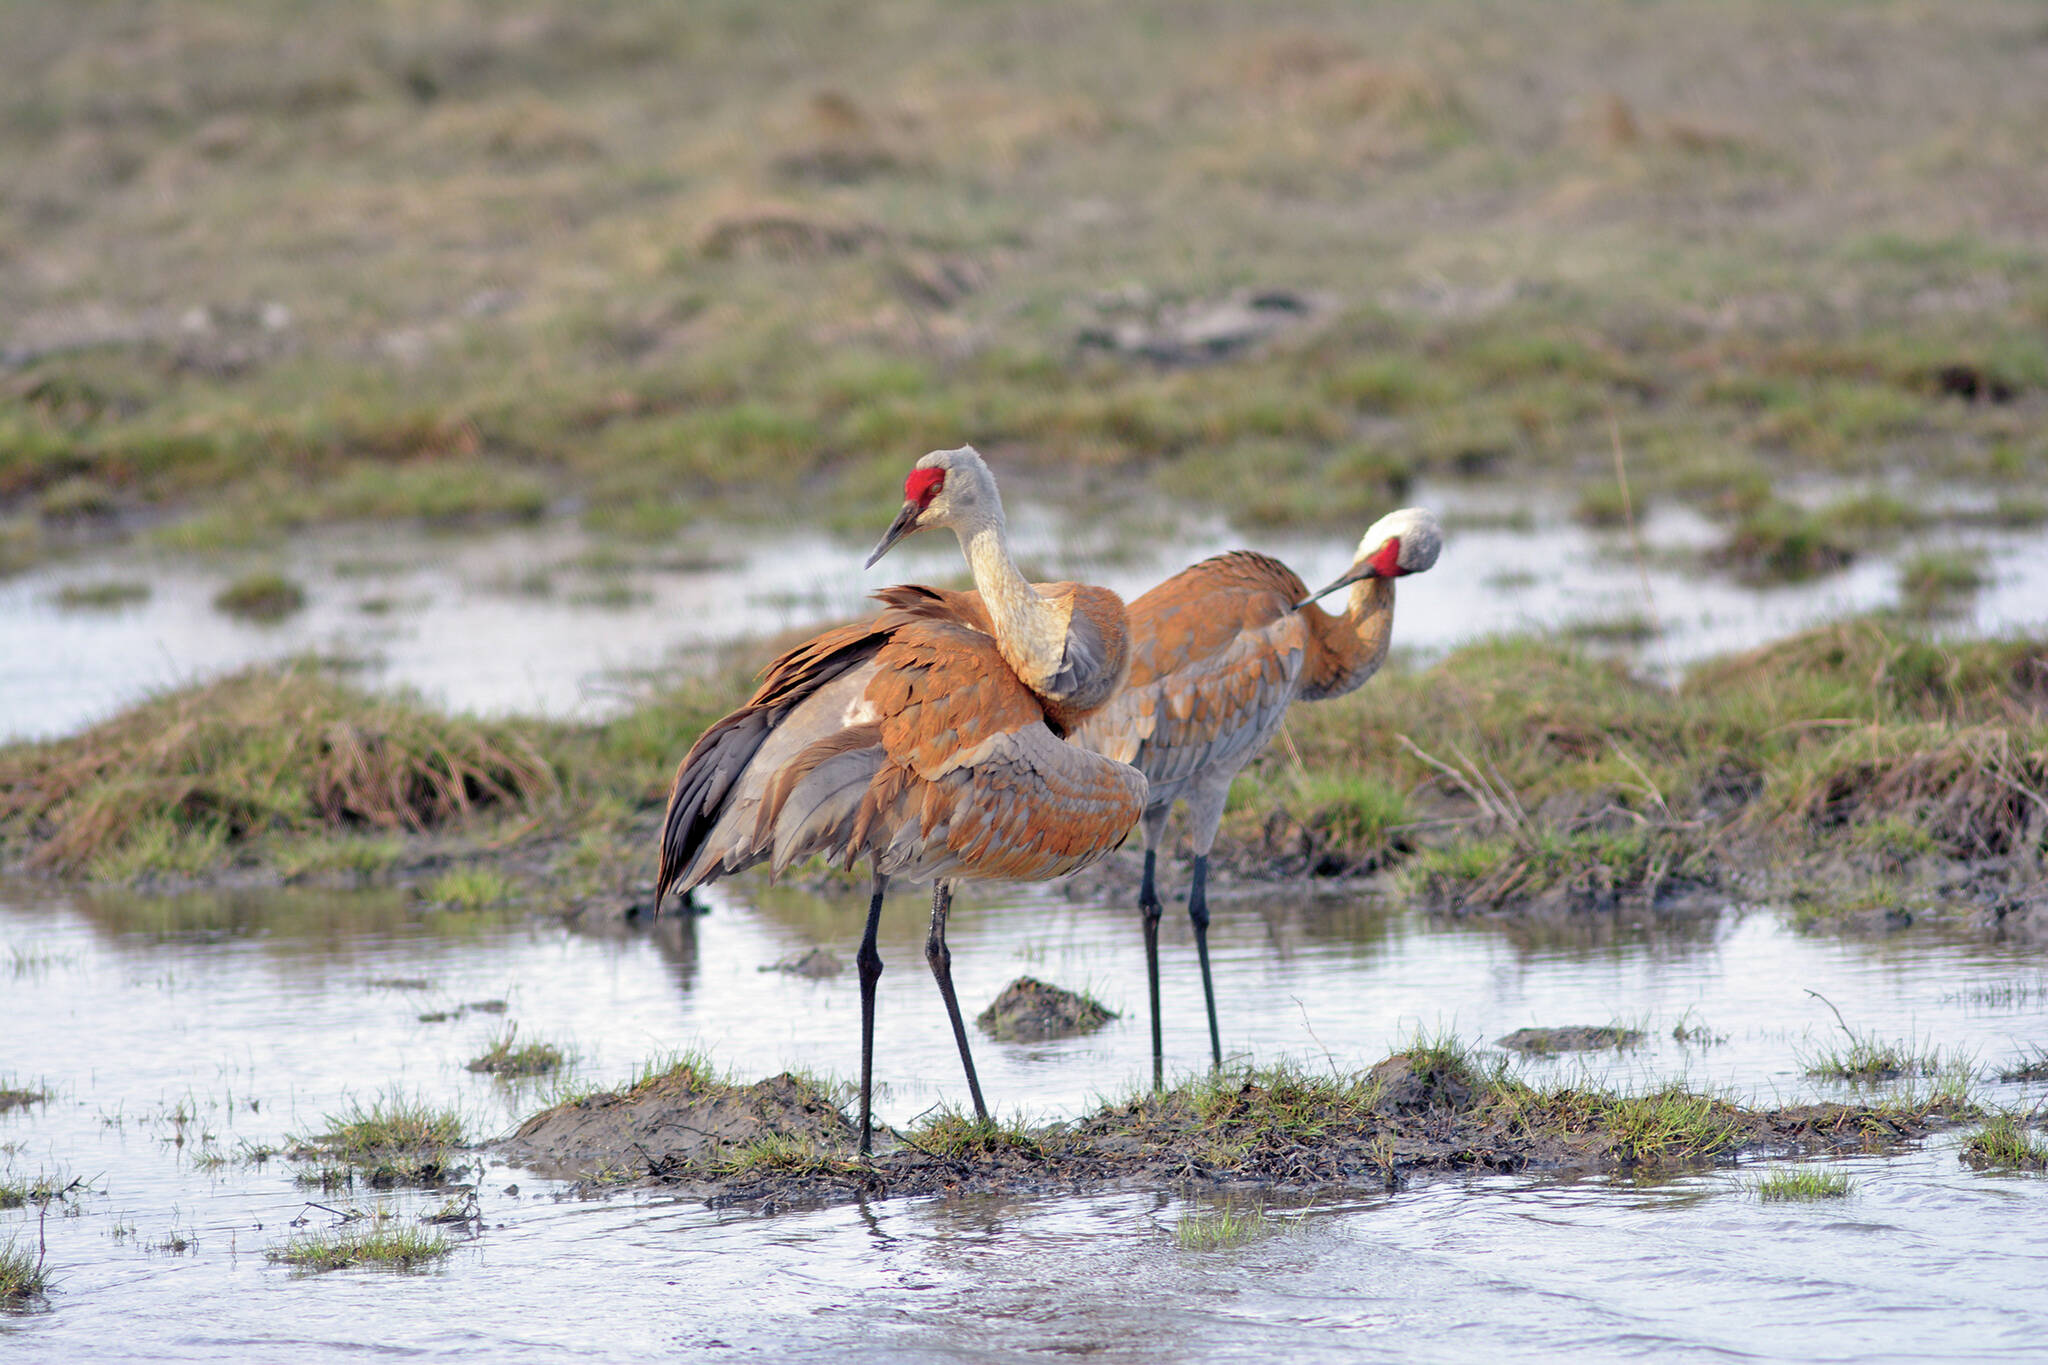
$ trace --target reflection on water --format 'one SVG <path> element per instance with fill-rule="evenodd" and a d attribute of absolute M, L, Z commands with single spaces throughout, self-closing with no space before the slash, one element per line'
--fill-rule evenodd
<path fill-rule="evenodd" d="M 709 647 L 858 615 L 866 593 L 888 582 L 957 579 L 963 570 L 950 538 L 915 539 L 863 574 L 857 549 L 814 531 L 693 530 L 685 545 L 632 553 L 558 524 L 455 539 L 383 530 L 323 531 L 261 558 L 169 559 L 128 548 L 85 563 L 56 563 L 0 583 L 0 739 L 69 733 L 149 694 L 256 662 L 315 652 L 343 661 L 377 686 L 414 688 L 434 703 L 461 710 L 596 717 L 631 697 L 630 674 L 704 659 Z M 1653 557 L 1641 575 L 1619 538 L 1578 527 L 1555 498 L 1523 497 L 1508 509 L 1459 487 L 1417 490 L 1415 498 L 1443 508 L 1450 543 L 1441 568 L 1402 584 L 1401 646 L 1429 652 L 1496 631 L 1655 616 L 1667 634 L 1641 648 L 1638 661 L 1654 671 L 1761 642 L 1828 618 L 1896 602 L 1895 561 L 1875 556 L 1812 584 L 1752 589 Z M 1089 579 L 1134 596 L 1195 559 L 1247 543 L 1285 558 L 1311 582 L 1325 582 L 1350 561 L 1357 532 L 1244 536 L 1215 519 L 1184 514 L 1139 520 L 1019 502 L 1011 522 L 1020 557 L 1032 572 Z M 1954 628 L 1990 631 L 2037 625 L 2048 586 L 2048 534 L 1982 534 L 1993 582 Z M 280 569 L 308 587 L 307 609 L 274 626 L 235 622 L 212 609 L 212 596 L 232 578 L 255 567 Z M 1651 515 L 1643 530 L 1651 550 L 1681 550 L 1711 542 L 1715 528 L 1681 508 Z M 59 593 L 112 580 L 148 583 L 148 598 L 113 610 L 63 610 Z"/>
<path fill-rule="evenodd" d="M 497 1359 L 635 1359 L 732 1347 L 782 1358 L 985 1360 L 1084 1352 L 1129 1360 L 1462 1358 L 1493 1353 L 1840 1358 L 2035 1355 L 2048 1335 L 2048 1306 L 2037 1293 L 2048 1250 L 2048 1180 L 1971 1174 L 1946 1138 L 1913 1155 L 1843 1161 L 1862 1187 L 1846 1204 L 1765 1207 L 1743 1191 L 1752 1169 L 1706 1171 L 1648 1184 L 1493 1177 L 1426 1183 L 1398 1194 L 1276 1205 L 1265 1235 L 1232 1250 L 1182 1251 L 1174 1234 L 1188 1200 L 1122 1191 L 1089 1198 L 901 1203 L 765 1216 L 641 1194 L 583 1203 L 520 1170 L 493 1168 L 481 1183 L 486 1230 L 433 1273 L 293 1276 L 262 1260 L 306 1206 L 286 1163 L 214 1165 L 210 1157 L 312 1128 L 346 1099 L 395 1088 L 461 1107 L 479 1131 L 499 1133 L 545 1101 L 551 1082 L 510 1087 L 462 1069 L 506 1025 L 575 1053 L 575 1083 L 616 1083 L 652 1055 L 696 1045 L 745 1078 L 792 1066 L 852 1074 L 859 1016 L 853 972 L 819 982 L 763 968 L 820 943 L 851 960 L 861 898 L 713 896 L 710 916 L 602 938 L 522 917 L 428 913 L 393 895 L 246 893 L 157 899 L 0 888 L 0 1076 L 48 1084 L 53 1101 L 0 1118 L 0 1171 L 85 1174 L 94 1185 L 78 1216 L 51 1215 L 46 1229 L 60 1290 L 49 1313 L 0 1320 L 0 1352 L 33 1359 L 334 1358 L 369 1350 L 455 1352 Z M 1761 912 L 1675 926 L 1602 920 L 1597 931 L 1538 933 L 1429 922 L 1363 902 L 1290 894 L 1219 905 L 1212 933 L 1226 1046 L 1238 1058 L 1365 1066 L 1422 1027 L 1481 1042 L 1527 1024 L 1626 1022 L 1647 1032 L 1641 1049 L 1522 1064 L 1529 1074 L 1641 1086 L 1677 1076 L 1769 1101 L 1839 1093 L 1804 1076 L 1799 1058 L 1835 1033 L 1819 990 L 1861 1031 L 1972 1053 L 2000 1102 L 2041 1101 L 2048 1087 L 1997 1084 L 1987 1074 L 2048 1038 L 2048 976 L 2037 953 L 1918 937 L 1868 942 L 1802 938 Z M 954 913 L 955 974 L 970 1012 L 1021 972 L 1094 991 L 1125 1016 L 1091 1037 L 1025 1046 L 977 1040 L 984 1085 L 1000 1110 L 1069 1115 L 1149 1073 L 1136 911 L 1072 903 L 1041 892 L 969 898 Z M 924 904 L 906 893 L 886 913 L 878 1063 L 884 1117 L 897 1123 L 962 1095 L 956 1060 L 922 956 Z M 1164 953 L 1169 1066 L 1192 1071 L 1207 1051 L 1186 919 L 1168 917 Z M 24 1209 L 0 1215 L 0 1237 L 32 1227 Z"/>

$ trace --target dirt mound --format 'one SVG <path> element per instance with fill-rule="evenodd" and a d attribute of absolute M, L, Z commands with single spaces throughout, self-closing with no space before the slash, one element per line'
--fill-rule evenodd
<path fill-rule="evenodd" d="M 1644 1036 L 1640 1030 L 1607 1025 L 1589 1026 L 1530 1027 L 1517 1030 L 1496 1040 L 1498 1046 L 1529 1055 L 1548 1055 L 1562 1052 L 1629 1048 L 1639 1044 Z"/>
<path fill-rule="evenodd" d="M 856 1134 L 842 1113 L 808 1081 L 786 1073 L 743 1087 L 711 1081 L 689 1067 L 678 1067 L 621 1092 L 607 1092 L 563 1103 L 530 1118 L 497 1149 L 511 1161 L 553 1178 L 638 1176 L 683 1165 L 695 1167 L 715 1165 L 735 1151 L 768 1138 L 793 1138 L 820 1153 L 852 1151 Z"/>
<path fill-rule="evenodd" d="M 1070 992 L 1027 976 L 1016 979 L 975 1019 L 978 1026 L 990 1036 L 1000 1041 L 1032 1042 L 1091 1033 L 1119 1016 L 1088 996 Z"/>
<path fill-rule="evenodd" d="M 1884 1150 L 1953 1123 L 1968 1111 L 1932 1106 L 1822 1104 L 1757 1111 L 1676 1086 L 1638 1096 L 1565 1088 L 1538 1091 L 1506 1074 L 1484 1072 L 1454 1048 L 1425 1047 L 1388 1059 L 1367 1073 L 1345 1076 L 1278 1068 L 1213 1077 L 1107 1104 L 1082 1118 L 1035 1128 L 977 1122 L 947 1113 L 883 1142 L 871 1160 L 806 1144 L 759 1143 L 738 1155 L 651 1158 L 640 1148 L 610 1166 L 704 1198 L 714 1208 L 748 1203 L 766 1210 L 891 1197 L 992 1193 L 1051 1194 L 1106 1188 L 1183 1189 L 1255 1185 L 1296 1190 L 1395 1188 L 1419 1174 L 1479 1169 L 1505 1171 L 1592 1171 L 1703 1164 L 1750 1152 Z"/>
<path fill-rule="evenodd" d="M 1403 1053 L 1381 1061 L 1367 1075 L 1379 1088 L 1376 1109 L 1387 1116 L 1411 1116 L 1435 1112 L 1460 1112 L 1470 1109 L 1479 1099 L 1482 1084 L 1461 1058 L 1419 1059 Z"/>

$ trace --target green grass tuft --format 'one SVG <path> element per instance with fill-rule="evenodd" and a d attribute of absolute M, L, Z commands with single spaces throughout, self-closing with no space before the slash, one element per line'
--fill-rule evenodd
<path fill-rule="evenodd" d="M 1807 1202 L 1848 1197 L 1856 1188 L 1856 1184 L 1847 1174 L 1808 1168 L 1775 1172 L 1759 1177 L 1750 1188 L 1761 1202 Z"/>
<path fill-rule="evenodd" d="M 466 1070 L 510 1078 L 536 1076 L 556 1071 L 564 1065 L 566 1058 L 561 1049 L 544 1042 L 517 1043 L 515 1026 L 495 1039 L 486 1051 L 466 1064 Z"/>
<path fill-rule="evenodd" d="M 367 1228 L 344 1227 L 330 1231 L 304 1233 L 266 1252 L 266 1260 L 309 1273 L 361 1267 L 408 1271 L 424 1267 L 450 1254 L 454 1244 L 436 1230 L 394 1225 L 380 1218 Z"/>
<path fill-rule="evenodd" d="M 1322 771 L 1296 774 L 1295 790 L 1306 813 L 1305 823 L 1328 841 L 1355 854 L 1387 845 L 1392 830 L 1409 820 L 1409 804 L 1402 790 L 1382 779 L 1365 773 Z"/>
<path fill-rule="evenodd" d="M 346 1111 L 325 1116 L 325 1130 L 293 1138 L 289 1156 L 311 1165 L 323 1189 L 331 1182 L 347 1184 L 358 1178 L 373 1188 L 442 1184 L 455 1173 L 455 1153 L 468 1139 L 459 1113 L 393 1092 L 366 1105 L 354 1100 Z"/>
<path fill-rule="evenodd" d="M 0 1080 L 0 1116 L 15 1109 L 46 1103 L 51 1097 L 51 1091 L 40 1085 L 21 1085 L 11 1078 Z M 24 974 L 17 968 L 16 975 Z"/>
<path fill-rule="evenodd" d="M 1953 1067 L 1957 1059 L 1944 1057 L 1939 1048 L 1920 1052 L 1911 1041 L 1883 1042 L 1857 1036 L 1843 1047 L 1826 1047 L 1802 1058 L 1806 1074 L 1814 1078 L 1864 1084 L 1877 1084 L 1901 1079 L 1939 1076 Z"/>
<path fill-rule="evenodd" d="M 424 889 L 423 896 L 429 903 L 456 910 L 473 911 L 504 904 L 515 898 L 517 889 L 511 879 L 497 869 L 486 866 L 472 866 L 453 869 L 437 878 Z"/>
<path fill-rule="evenodd" d="M 109 611 L 146 601 L 153 591 L 147 583 L 119 580 L 102 580 L 89 583 L 65 584 L 54 596 L 55 605 L 65 611 Z"/>
<path fill-rule="evenodd" d="M 304 588 L 296 582 L 274 573 L 260 573 L 240 578 L 219 591 L 212 600 L 215 609 L 227 615 L 264 624 L 275 623 L 303 609 L 307 600 Z"/>
<path fill-rule="evenodd" d="M 11 1232 L 5 1241 L 0 1243 L 0 1311 L 21 1311 L 32 1307 L 46 1295 L 50 1282 L 40 1249 L 33 1249 Z"/>
<path fill-rule="evenodd" d="M 1982 551 L 1926 550 L 1910 556 L 1899 568 L 1899 585 L 1903 607 L 1912 614 L 1926 616 L 1952 609 L 1988 583 Z"/>
<path fill-rule="evenodd" d="M 918 1148 L 934 1155 L 956 1159 L 985 1158 L 1008 1152 L 1037 1156 L 1042 1150 L 1040 1141 L 1021 1118 L 979 1120 L 953 1110 L 945 1110 L 929 1117 L 905 1134 L 905 1140 Z"/>
<path fill-rule="evenodd" d="M 2048 1143 L 2026 1131 L 2018 1115 L 2009 1112 L 1996 1115 L 1967 1139 L 1961 1155 L 1962 1161 L 1978 1170 L 1996 1169 L 2000 1170 L 2041 1171 L 2048 1170 Z"/>
<path fill-rule="evenodd" d="M 832 1155 L 808 1138 L 788 1134 L 772 1133 L 735 1146 L 719 1154 L 713 1172 L 716 1178 L 746 1179 L 778 1175 L 811 1175 L 859 1170 L 858 1162 Z"/>
<path fill-rule="evenodd" d="M 1252 1205 L 1248 1210 L 1228 1204 L 1218 1208 L 1188 1210 L 1175 1223 L 1174 1238 L 1181 1250 L 1194 1252 L 1230 1249 L 1282 1234 L 1293 1229 L 1295 1220 L 1276 1218 L 1270 1215 L 1263 1204 Z"/>

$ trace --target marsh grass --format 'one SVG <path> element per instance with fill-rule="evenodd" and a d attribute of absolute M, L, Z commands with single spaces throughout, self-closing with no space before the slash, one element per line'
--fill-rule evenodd
<path fill-rule="evenodd" d="M 15 1233 L 10 1232 L 6 1239 L 0 1242 L 0 1311 L 17 1312 L 31 1308 L 46 1297 L 51 1282 L 40 1245 L 32 1248 Z"/>
<path fill-rule="evenodd" d="M 1899 567 L 1899 586 L 1902 608 L 1909 613 L 1920 616 L 1930 616 L 1957 609 L 1989 581 L 1984 565 L 1985 557 L 1981 551 L 1927 549 L 1920 551 L 1906 559 Z"/>
<path fill-rule="evenodd" d="M 238 579 L 218 591 L 212 600 L 215 609 L 226 615 L 263 624 L 276 623 L 304 608 L 307 600 L 303 585 L 274 573 L 258 573 Z"/>
<path fill-rule="evenodd" d="M 316 1181 L 321 1188 L 345 1187 L 358 1179 L 374 1188 L 442 1184 L 454 1174 L 457 1151 L 468 1141 L 465 1126 L 458 1112 L 393 1091 L 370 1102 L 352 1101 L 348 1109 L 324 1116 L 325 1130 L 292 1138 L 287 1155 L 307 1165 L 299 1179 Z"/>
<path fill-rule="evenodd" d="M 860 1162 L 829 1152 L 811 1139 L 789 1134 L 773 1133 L 733 1146 L 720 1153 L 712 1169 L 718 1178 L 753 1179 L 776 1175 L 812 1175 L 826 1173 L 848 1173 L 860 1170 Z M 977 1153 L 987 1149 L 963 1142 L 946 1154 Z"/>
<path fill-rule="evenodd" d="M 1019 1117 L 1005 1119 L 995 1116 L 983 1121 L 953 1109 L 945 1109 L 927 1117 L 902 1134 L 906 1142 L 929 1154 L 956 1159 L 974 1159 L 1009 1152 L 1032 1156 L 1043 1152 L 1040 1137 Z"/>
<path fill-rule="evenodd" d="M 1411 808 L 1402 789 L 1370 773 L 1334 771 L 1295 772 L 1292 790 L 1305 814 L 1304 822 L 1323 838 L 1359 858 L 1372 851 L 1386 849 L 1398 840 L 1398 828 L 1408 820 Z"/>
<path fill-rule="evenodd" d="M 2026 1083 L 2048 1081 L 2048 1048 L 2037 1045 L 2029 1055 L 2023 1055 L 2005 1066 L 1999 1071 L 1999 1081 L 2006 1083 Z"/>
<path fill-rule="evenodd" d="M 1743 1109 L 1729 1099 L 1693 1092 L 1677 1082 L 1635 1095 L 1580 1091 L 1565 1086 L 1549 1092 L 1530 1091 L 1526 1099 L 1511 1087 L 1503 1108 L 1512 1111 L 1533 1099 L 1549 1124 L 1565 1133 L 1598 1133 L 1617 1157 L 1628 1163 L 1694 1162 L 1717 1157 L 1738 1147 L 1749 1133 Z"/>
<path fill-rule="evenodd" d="M 1719 563 L 1735 572 L 1740 579 L 1753 584 L 1800 582 L 1846 567 L 1856 556 L 1857 545 L 1849 533 L 1823 515 L 1785 502 L 1770 502 L 1747 513 L 1733 527 L 1717 555 Z"/>
<path fill-rule="evenodd" d="M 1192 1252 L 1227 1250 L 1287 1234 L 1295 1230 L 1298 1219 L 1271 1216 L 1264 1204 L 1254 1204 L 1247 1208 L 1226 1204 L 1220 1207 L 1189 1209 L 1181 1214 L 1174 1226 L 1174 1241 L 1181 1250 Z"/>
<path fill-rule="evenodd" d="M 1782 1170 L 1759 1176 L 1750 1186 L 1751 1193 L 1761 1202 L 1809 1202 L 1845 1198 L 1856 1191 L 1856 1183 L 1848 1174 L 1807 1167 L 1790 1170 Z"/>
<path fill-rule="evenodd" d="M 437 878 L 424 889 L 423 896 L 430 903 L 453 910 L 475 911 L 507 903 L 517 896 L 518 890 L 506 874 L 490 866 L 474 866 L 453 869 Z"/>
<path fill-rule="evenodd" d="M 332 1230 L 303 1233 L 265 1252 L 266 1260 L 308 1273 L 363 1267 L 399 1271 L 417 1270 L 447 1256 L 455 1247 L 441 1232 L 378 1219 L 366 1227 L 345 1226 Z"/>
<path fill-rule="evenodd" d="M 2020 1116 L 2010 1111 L 1994 1116 L 1966 1139 L 1960 1159 L 1977 1170 L 2048 1171 L 2048 1142 L 2028 1132 Z"/>
<path fill-rule="evenodd" d="M 359 832 L 426 832 L 492 812 L 533 806 L 559 791 L 555 771 L 520 727 L 438 716 L 404 700 L 373 698 L 307 668 L 252 672 L 147 702 L 70 740 L 0 748 L 0 837 L 13 842 L 34 831 L 26 862 L 34 869 L 120 881 L 163 870 L 194 874 L 251 851 L 266 840 Z"/>
<path fill-rule="evenodd" d="M 29 1085 L 20 1083 L 15 1077 L 0 1078 L 0 1115 L 5 1115 L 14 1110 L 47 1103 L 52 1093 L 43 1084 Z M 16 976 L 24 974 L 17 966 Z"/>
<path fill-rule="evenodd" d="M 1234 783 L 1221 854 L 1321 873 L 1394 869 L 1393 888 L 1434 910 L 1491 913 L 1540 902 L 1570 906 L 1648 906 L 1761 867 L 1803 926 L 1945 912 L 1929 881 L 1947 861 L 2021 859 L 2040 844 L 2029 813 L 2048 800 L 2048 645 L 2024 639 L 1937 642 L 1891 619 L 1837 623 L 1692 669 L 1675 689 L 1652 684 L 1570 642 L 1521 636 L 1475 642 L 1422 669 L 1395 662 L 1355 695 L 1298 710 L 1288 722 L 1295 749 L 1269 748 Z M 124 881 L 216 875 L 231 867 L 266 867 L 290 877 L 367 881 L 418 875 L 427 901 L 462 908 L 500 904 L 528 893 L 505 850 L 539 849 L 566 895 L 616 894 L 641 812 L 662 802 L 677 756 L 748 688 L 747 669 L 736 666 L 655 694 L 601 726 L 473 721 L 366 694 L 311 668 L 258 671 L 157 700 L 69 740 L 0 748 L 0 848 L 36 870 Z"/>
<path fill-rule="evenodd" d="M 466 1070 L 507 1078 L 521 1078 L 545 1075 L 559 1070 L 566 1064 L 567 1057 L 563 1050 L 547 1042 L 531 1041 L 522 1044 L 517 1041 L 517 1030 L 514 1026 L 495 1038 L 485 1052 L 466 1063 Z"/>
<path fill-rule="evenodd" d="M 16 1209 L 29 1205 L 44 1206 L 76 1200 L 88 1190 L 83 1181 L 61 1175 L 39 1175 L 35 1177 L 0 1177 L 0 1210 Z"/>
<path fill-rule="evenodd" d="M 1862 474 L 1889 463 L 2013 479 L 2041 453 L 2026 411 L 2048 373 L 2035 315 L 2041 248 L 2002 218 L 1960 235 L 1945 209 L 1985 183 L 2033 183 L 2037 149 L 1952 129 L 2003 126 L 1998 91 L 2026 88 L 2028 53 L 1995 10 L 1959 16 L 1952 51 L 1824 5 L 1779 16 L 1785 42 L 1815 50 L 1854 45 L 1869 102 L 1841 108 L 1803 77 L 1757 92 L 1697 91 L 1698 111 L 1613 101 L 1595 128 L 1572 130 L 1557 89 L 1670 91 L 1684 59 L 1737 70 L 1757 37 L 1698 0 L 1665 11 L 1666 42 L 1636 44 L 1627 12 L 1573 4 L 1562 19 L 1453 4 L 1388 14 L 1318 2 L 1273 22 L 1224 7 L 1189 17 L 1144 6 L 1091 9 L 1019 52 L 1014 3 L 961 15 L 923 0 L 886 26 L 800 9 L 780 23 L 633 5 L 540 6 L 525 23 L 352 9 L 303 42 L 288 10 L 236 5 L 202 26 L 45 0 L 18 0 L 0 76 L 16 97 L 0 127 L 0 237 L 71 243 L 78 268 L 10 282 L 9 380 L 0 392 L 0 564 L 45 553 L 73 529 L 175 508 L 171 537 L 192 546 L 281 537 L 318 520 L 411 516 L 439 524 L 531 517 L 564 494 L 625 534 L 668 535 L 683 512 L 883 517 L 906 454 L 974 436 L 1042 474 L 1072 469 L 1181 490 L 1263 525 L 1360 516 L 1408 475 L 1568 473 L 1616 420 L 1649 481 L 1715 486 L 1704 465 Z M 1081 334 L 1150 327 L 1249 285 L 1312 300 L 1310 316 L 1266 344 L 1203 346 L 1197 375 L 1128 350 L 1080 347 Z M 1019 250 L 1075 204 L 1119 202 L 1137 183 L 1144 203 L 1085 253 Z M 1370 213 L 1385 241 L 1426 243 L 1425 258 L 1359 249 L 1299 203 Z M 153 54 L 148 100 L 109 112 L 97 91 L 139 41 Z M 137 188 L 174 170 L 181 178 L 180 251 L 162 253 L 162 202 Z M 1827 193 L 1814 148 L 1837 177 L 1890 189 L 1878 218 Z M 1774 299 L 1766 313 L 1701 321 L 1698 299 Z M 452 220 L 504 227 L 414 251 Z M 1687 230 L 1704 195 L 1721 217 L 1710 242 Z M 95 299 L 100 331 L 76 334 L 76 299 Z"/>
<path fill-rule="evenodd" d="M 1610 615 L 1580 618 L 1565 623 L 1562 630 L 1567 638 L 1598 644 L 1619 645 L 1635 645 L 1654 639 L 1661 633 L 1658 623 L 1646 614 L 1639 612 L 1625 612 Z"/>
<path fill-rule="evenodd" d="M 64 611 L 112 611 L 148 600 L 153 591 L 147 583 L 124 580 L 101 580 L 89 583 L 65 584 L 54 596 L 55 604 Z"/>
<path fill-rule="evenodd" d="M 1940 1048 L 1922 1048 L 1913 1040 L 1882 1041 L 1855 1035 L 1844 1044 L 1823 1046 L 1800 1057 L 1806 1075 L 1819 1079 L 1847 1082 L 1862 1085 L 1880 1084 L 1904 1079 L 1940 1077 L 1960 1066 L 1968 1071 L 1970 1059 L 1944 1054 Z"/>

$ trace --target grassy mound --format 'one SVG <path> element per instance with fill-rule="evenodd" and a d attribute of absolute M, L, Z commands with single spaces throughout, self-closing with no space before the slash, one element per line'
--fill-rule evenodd
<path fill-rule="evenodd" d="M 1445 914 L 1543 913 L 1783 898 L 1806 923 L 1898 924 L 1929 914 L 1969 917 L 2002 933 L 2031 932 L 2048 829 L 2048 644 L 2030 640 L 1939 642 L 1893 620 L 1836 624 L 1694 668 L 1676 688 L 1651 684 L 1572 644 L 1520 636 L 1477 642 L 1424 669 L 1393 668 L 1351 697 L 1294 710 L 1290 738 L 1255 760 L 1234 786 L 1216 859 L 1261 880 L 1388 872 L 1388 889 Z M 521 903 L 543 875 L 556 901 L 590 895 L 635 904 L 648 894 L 650 831 L 675 763 L 705 726 L 746 693 L 749 680 L 735 669 L 658 696 L 600 726 L 471 721 L 355 690 L 306 668 L 252 672 L 150 702 L 73 739 L 0 749 L 0 858 L 38 871 L 119 881 L 266 871 L 279 877 L 413 868 L 431 903 L 461 910 Z"/>
<path fill-rule="evenodd" d="M 0 836 L 13 846 L 27 845 L 26 864 L 35 869 L 118 878 L 139 871 L 195 872 L 214 865 L 267 837 L 368 830 L 424 833 L 491 811 L 528 808 L 557 794 L 557 774 L 526 733 L 517 727 L 439 716 L 408 702 L 371 697 L 307 670 L 257 671 L 146 703 L 71 740 L 0 750 Z"/>
<path fill-rule="evenodd" d="M 1294 1189 L 1390 1187 L 1418 1173 L 1463 1170 L 1608 1170 L 1695 1164 L 1751 1152 L 1788 1153 L 1875 1149 L 1919 1137 L 1974 1111 L 1958 1097 L 1758 1109 L 1675 1085 L 1639 1095 L 1533 1085 L 1445 1040 L 1420 1040 L 1367 1071 L 1354 1074 L 1308 1072 L 1289 1065 L 1220 1074 L 1105 1104 L 1078 1120 L 1041 1126 L 941 1112 L 881 1141 L 868 1162 L 854 1156 L 852 1127 L 812 1091 L 788 1092 L 789 1077 L 746 1087 L 710 1080 L 697 1068 L 681 1084 L 665 1079 L 537 1115 L 503 1149 L 515 1161 L 608 1184 L 637 1177 L 682 1186 L 721 1204 L 749 1201 L 830 1202 L 888 1195 L 1071 1190 L 1114 1184 L 1166 1188 L 1230 1187 L 1250 1183 Z M 573 1163 L 535 1135 L 572 1131 L 578 1146 Z"/>

